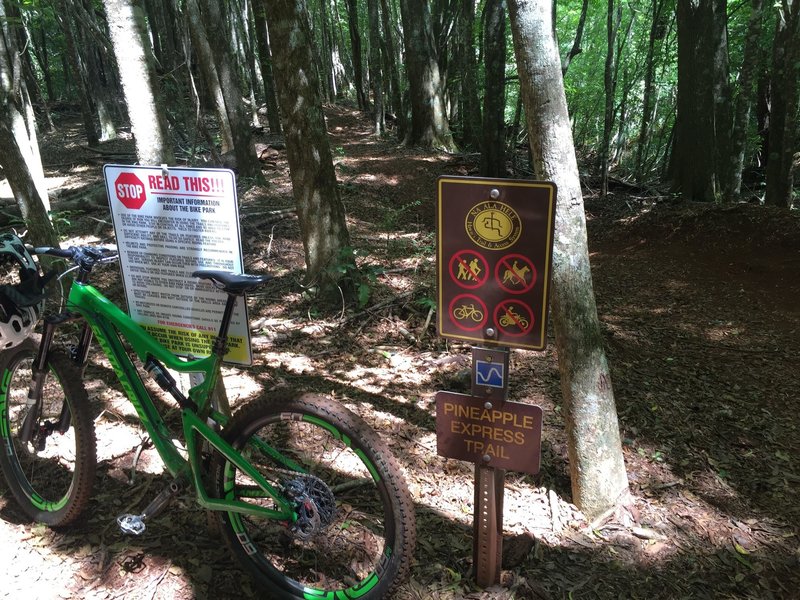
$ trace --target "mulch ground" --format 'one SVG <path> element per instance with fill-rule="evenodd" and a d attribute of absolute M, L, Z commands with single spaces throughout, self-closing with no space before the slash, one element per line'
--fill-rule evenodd
<path fill-rule="evenodd" d="M 388 442 L 406 470 L 417 509 L 419 540 L 412 577 L 398 595 L 403 599 L 612 598 L 800 598 L 800 466 L 798 347 L 800 335 L 800 215 L 754 205 L 692 205 L 664 195 L 620 187 L 604 200 L 585 190 L 594 284 L 617 405 L 632 496 L 629 504 L 591 523 L 570 502 L 569 472 L 555 350 L 511 353 L 511 399 L 538 403 L 545 409 L 541 472 L 536 476 L 507 473 L 504 508 L 504 565 L 501 584 L 485 590 L 474 585 L 472 567 L 473 467 L 436 456 L 434 393 L 463 388 L 470 348 L 437 338 L 429 313 L 435 294 L 434 182 L 439 175 L 476 175 L 476 166 L 470 157 L 424 153 L 371 137 L 369 123 L 354 110 L 332 106 L 328 123 L 353 246 L 366 251 L 359 261 L 373 296 L 364 307 L 322 304 L 306 296 L 302 287 L 303 254 L 296 221 L 273 213 L 292 204 L 284 152 L 272 152 L 264 170 L 269 185 L 240 193 L 246 269 L 279 275 L 269 293 L 250 299 L 255 364 L 252 368 L 228 370 L 229 395 L 240 403 L 274 385 L 288 383 L 332 395 L 369 420 Z M 4 595 L 10 598 L 237 598 L 258 596 L 188 497 L 180 499 L 137 540 L 121 537 L 113 521 L 117 514 L 141 509 L 164 487 L 158 457 L 143 445 L 144 433 L 125 418 L 132 413 L 101 357 L 95 355 L 86 382 L 99 409 L 97 421 L 100 468 L 95 502 L 84 520 L 67 530 L 53 531 L 25 521 L 0 480 L 0 546 Z M 66 129 L 45 138 L 50 175 L 60 188 L 53 207 L 63 235 L 71 239 L 106 240 L 113 234 L 103 201 L 76 205 L 73 199 L 100 187 L 102 158 L 80 147 L 80 136 Z M 124 298 L 112 269 L 99 282 L 118 300 Z M 116 156 L 130 150 L 125 139 L 109 146 Z"/>

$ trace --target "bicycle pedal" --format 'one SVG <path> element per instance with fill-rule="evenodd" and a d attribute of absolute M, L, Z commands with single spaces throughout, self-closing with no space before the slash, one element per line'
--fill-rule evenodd
<path fill-rule="evenodd" d="M 126 514 L 117 517 L 117 523 L 122 533 L 128 535 L 133 535 L 138 536 L 145 532 L 146 526 L 144 521 L 140 515 Z"/>

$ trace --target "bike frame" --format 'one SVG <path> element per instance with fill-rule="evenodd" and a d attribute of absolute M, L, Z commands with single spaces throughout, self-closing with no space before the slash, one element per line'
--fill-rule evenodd
<path fill-rule="evenodd" d="M 293 522 L 298 518 L 290 502 L 252 467 L 250 463 L 209 425 L 208 420 L 215 424 L 224 425 L 229 419 L 211 406 L 212 393 L 220 377 L 221 357 L 214 353 L 203 359 L 185 360 L 169 351 L 94 287 L 85 283 L 73 282 L 67 301 L 67 312 L 48 319 L 46 327 L 53 327 L 68 320 L 74 320 L 76 314 L 85 321 L 85 329 L 75 356 L 85 366 L 92 335 L 96 338 L 109 360 L 123 388 L 168 470 L 175 478 L 186 477 L 193 483 L 199 505 L 208 509 L 234 512 L 267 518 Z M 153 357 L 169 369 L 182 373 L 201 373 L 204 381 L 189 390 L 189 406 L 181 406 L 182 427 L 188 458 L 184 458 L 174 443 L 164 421 L 142 381 L 136 368 L 122 342 L 123 337 L 128 343 L 133 353 L 144 363 Z M 271 509 L 235 500 L 210 498 L 201 479 L 200 448 L 204 440 L 255 482 L 264 497 L 273 498 L 278 509 Z M 260 440 L 257 448 L 283 463 L 288 469 L 304 472 L 302 468 Z M 43 352 L 47 352 L 52 333 L 46 330 L 42 340 Z"/>

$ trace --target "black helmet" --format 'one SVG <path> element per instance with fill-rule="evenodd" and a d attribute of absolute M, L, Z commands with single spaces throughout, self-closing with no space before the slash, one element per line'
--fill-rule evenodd
<path fill-rule="evenodd" d="M 14 347 L 26 339 L 35 326 L 43 309 L 44 296 L 42 279 L 37 265 L 21 240 L 14 234 L 7 233 L 0 235 L 0 262 L 4 267 L 3 272 L 9 273 L 13 267 L 18 267 L 18 281 L 13 284 L 0 285 L 0 350 Z"/>

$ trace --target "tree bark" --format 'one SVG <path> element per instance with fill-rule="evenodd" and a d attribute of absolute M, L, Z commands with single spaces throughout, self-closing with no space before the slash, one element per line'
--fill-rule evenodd
<path fill-rule="evenodd" d="M 475 9 L 475 0 L 461 0 L 457 24 L 458 31 L 460 72 L 461 89 L 460 94 L 461 107 L 460 118 L 462 134 L 461 142 L 465 148 L 479 149 L 481 144 L 482 118 L 478 93 L 479 89 L 474 37 Z"/>
<path fill-rule="evenodd" d="M 361 39 L 358 24 L 358 13 L 357 0 L 346 0 L 348 19 L 348 26 L 351 43 L 353 67 L 354 69 L 354 82 L 358 105 L 361 110 L 367 110 L 368 105 L 364 89 L 363 64 L 361 46 Z"/>
<path fill-rule="evenodd" d="M 266 17 L 266 0 L 255 0 L 253 7 L 255 26 L 255 30 L 265 95 L 269 128 L 272 134 L 280 135 L 282 131 L 277 101 L 272 64 L 272 56 L 269 41 L 269 35 Z"/>
<path fill-rule="evenodd" d="M 214 53 L 209 43 L 197 0 L 186 0 L 185 7 L 188 23 L 188 27 L 196 55 L 198 65 L 206 91 L 212 102 L 217 116 L 220 140 L 220 149 L 222 153 L 230 152 L 234 146 L 233 136 L 222 90 L 214 58 Z"/>
<path fill-rule="evenodd" d="M 741 68 L 739 74 L 739 88 L 735 103 L 734 116 L 732 128 L 730 163 L 724 189 L 724 196 L 727 201 L 732 201 L 740 198 L 747 135 L 754 92 L 755 76 L 759 61 L 759 39 L 761 34 L 763 17 L 763 0 L 751 0 L 751 14 L 749 18 Z"/>
<path fill-rule="evenodd" d="M 505 122 L 504 117 L 505 105 L 506 23 L 504 0 L 487 0 L 484 10 L 484 35 L 485 77 L 480 174 L 486 177 L 506 177 L 505 152 Z"/>
<path fill-rule="evenodd" d="M 674 186 L 688 199 L 703 201 L 715 201 L 720 193 L 730 147 L 730 112 L 729 103 L 726 25 L 726 0 L 699 0 L 695 2 L 680 0 L 677 7 L 678 30 L 678 99 L 674 153 Z"/>
<path fill-rule="evenodd" d="M 544 0 L 508 0 L 514 44 L 536 177 L 556 182 L 558 190 L 555 243 L 553 251 L 553 277 L 551 312 L 554 325 L 563 399 L 565 404 L 573 501 L 590 518 L 596 516 L 625 497 L 628 487 L 613 391 L 595 304 L 588 254 L 583 200 L 561 72 L 561 64 L 553 29 L 551 2 Z"/>
<path fill-rule="evenodd" d="M 6 17 L 14 14 L 6 11 L 6 0 L 0 0 L 0 149 L 0 164 L 11 188 L 29 232 L 26 241 L 36 244 L 57 245 L 58 240 L 48 215 L 49 203 L 47 188 L 38 147 L 31 103 L 21 71 L 21 59 L 13 35 L 9 30 L 9 22 Z"/>
<path fill-rule="evenodd" d="M 407 124 L 406 113 L 402 95 L 396 57 L 397 53 L 396 45 L 394 35 L 392 30 L 393 26 L 393 21 L 391 17 L 389 3 L 385 0 L 381 0 L 381 15 L 387 58 L 388 67 L 391 86 L 391 99 L 395 117 L 397 132 L 397 138 L 402 141 L 405 137 Z"/>
<path fill-rule="evenodd" d="M 138 0 L 103 0 L 125 97 L 139 163 L 143 165 L 175 164 L 175 158 L 166 123 L 165 114 L 153 63 L 152 52 L 147 34 L 142 7 Z"/>
<path fill-rule="evenodd" d="M 608 0 L 606 17 L 607 49 L 604 71 L 604 123 L 602 141 L 600 151 L 601 197 L 605 198 L 608 192 L 609 160 L 610 146 L 614 117 L 614 107 L 616 84 L 615 73 L 616 69 L 615 44 L 621 20 L 621 3 L 615 6 L 615 0 Z"/>
<path fill-rule="evenodd" d="M 313 62 L 313 43 L 303 0 L 272 0 L 268 14 L 269 27 L 273 43 L 274 74 L 283 123 L 294 197 L 304 246 L 307 271 L 307 281 L 309 285 L 327 286 L 333 277 L 328 269 L 340 256 L 341 252 L 349 243 L 344 210 L 340 197 L 320 98 L 318 78 Z"/>
<path fill-rule="evenodd" d="M 436 47 L 434 41 L 429 3 L 425 0 L 400 0 L 410 97 L 411 119 L 410 127 L 405 142 L 409 145 L 453 151 L 455 147 L 447 120 L 444 99 L 443 83 L 440 77 Z"/>
<path fill-rule="evenodd" d="M 367 0 L 370 44 L 369 60 L 370 85 L 373 95 L 373 108 L 372 113 L 374 134 L 379 137 L 385 129 L 383 91 L 383 79 L 381 54 L 380 23 L 378 5 L 378 0 Z"/>
<path fill-rule="evenodd" d="M 793 207 L 793 158 L 797 133 L 798 97 L 798 80 L 800 73 L 800 0 L 781 0 L 775 28 L 771 82 L 771 101 L 769 117 L 769 137 L 767 167 L 767 181 L 765 204 L 789 208 Z"/>
<path fill-rule="evenodd" d="M 217 0 L 201 0 L 203 21 L 213 53 L 226 110 L 230 124 L 237 170 L 240 176 L 250 178 L 261 178 L 261 166 L 257 156 L 251 134 L 249 121 L 245 118 L 242 89 L 237 71 L 233 63 L 225 29 L 225 21 Z M 198 0 L 188 0 L 193 2 Z"/>

